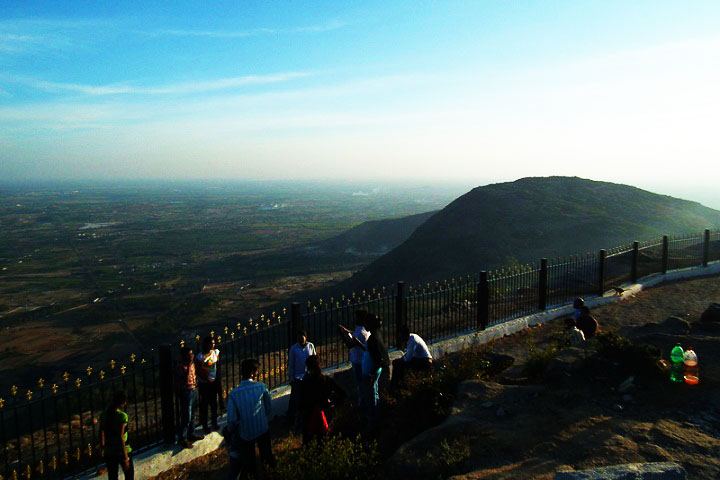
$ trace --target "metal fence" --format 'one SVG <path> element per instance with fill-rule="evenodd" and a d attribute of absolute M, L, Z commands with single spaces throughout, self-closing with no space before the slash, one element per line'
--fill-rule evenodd
<path fill-rule="evenodd" d="M 666 236 L 598 252 L 550 260 L 542 259 L 538 264 L 514 266 L 438 282 L 409 286 L 400 281 L 393 287 L 368 290 L 340 297 L 292 304 L 290 308 L 224 327 L 220 332 L 209 332 L 222 352 L 219 373 L 225 395 L 240 382 L 240 363 L 244 358 L 253 357 L 259 360 L 262 381 L 272 388 L 288 384 L 288 347 L 294 342 L 298 330 L 304 329 L 315 346 L 324 368 L 339 367 L 347 362 L 347 348 L 338 334 L 338 325 L 353 328 L 356 311 L 360 309 L 374 313 L 383 319 L 382 334 L 389 344 L 401 348 L 397 341 L 399 327 L 404 324 L 431 343 L 571 302 L 577 296 L 601 295 L 607 290 L 648 275 L 676 269 L 703 265 L 720 260 L 720 231 L 670 237 Z M 132 355 L 123 362 L 113 361 L 73 376 L 67 372 L 54 382 L 40 379 L 32 389 L 12 387 L 9 398 L 0 398 L 0 480 L 11 479 L 54 478 L 72 475 L 103 463 L 99 446 L 99 418 L 116 390 L 123 389 L 129 395 L 130 441 L 136 450 L 174 440 L 178 411 L 173 396 L 173 378 L 178 346 L 200 347 L 201 336 L 181 339 L 175 346 L 163 345 L 143 356 Z"/>

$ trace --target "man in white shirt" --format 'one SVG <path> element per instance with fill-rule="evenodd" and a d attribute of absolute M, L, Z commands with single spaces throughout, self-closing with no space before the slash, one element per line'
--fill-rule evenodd
<path fill-rule="evenodd" d="M 398 340 L 399 344 L 406 343 L 406 348 L 403 357 L 397 359 L 392 362 L 393 370 L 391 386 L 396 387 L 401 383 L 408 369 L 418 372 L 429 372 L 432 368 L 432 356 L 426 343 L 419 335 L 410 332 L 408 327 L 404 325 L 400 327 Z"/>
<path fill-rule="evenodd" d="M 297 337 L 297 342 L 290 349 L 288 355 L 288 377 L 291 387 L 291 391 L 287 414 L 287 419 L 290 424 L 294 424 L 297 411 L 298 394 L 300 383 L 305 375 L 307 358 L 312 355 L 316 355 L 316 351 L 313 343 L 307 341 L 307 331 L 299 331 Z"/>

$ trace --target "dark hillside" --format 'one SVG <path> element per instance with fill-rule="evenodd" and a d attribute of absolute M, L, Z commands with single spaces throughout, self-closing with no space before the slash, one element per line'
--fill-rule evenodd
<path fill-rule="evenodd" d="M 720 212 L 697 203 L 657 194 L 626 185 L 594 181 L 573 177 L 547 177 L 543 178 L 526 178 L 511 182 L 478 187 L 457 199 L 417 228 L 408 240 L 349 279 L 342 287 L 347 288 L 391 283 L 397 280 L 413 282 L 446 278 L 454 275 L 489 269 L 513 262 L 529 262 L 544 256 L 568 255 L 623 244 L 636 239 L 641 240 L 664 234 L 699 232 L 706 228 L 720 225 Z"/>
<path fill-rule="evenodd" d="M 432 211 L 399 218 L 376 220 L 364 222 L 339 235 L 317 244 L 317 250 L 324 253 L 346 253 L 359 256 L 376 256 L 384 254 L 404 242 L 415 230 L 419 226 L 438 211 Z"/>
<path fill-rule="evenodd" d="M 215 281 L 245 279 L 260 279 L 284 275 L 300 275 L 345 270 L 355 270 L 362 267 L 401 244 L 410 236 L 417 227 L 437 212 L 433 211 L 397 218 L 366 221 L 335 236 L 306 246 L 281 249 L 253 254 L 236 254 L 205 262 L 198 270 L 198 275 Z"/>

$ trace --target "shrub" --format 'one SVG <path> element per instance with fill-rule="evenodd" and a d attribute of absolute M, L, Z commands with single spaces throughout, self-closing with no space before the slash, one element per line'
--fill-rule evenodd
<path fill-rule="evenodd" d="M 529 355 L 524 367 L 524 375 L 531 379 L 537 379 L 541 377 L 550 362 L 558 353 L 558 347 L 555 345 L 551 345 L 543 349 L 539 349 L 532 347 L 530 349 Z"/>
<path fill-rule="evenodd" d="M 337 436 L 331 437 L 320 443 L 313 442 L 299 449 L 291 450 L 280 454 L 277 459 L 277 465 L 271 473 L 271 478 L 276 479 L 309 480 L 323 479 L 334 480 L 371 480 L 379 478 L 380 460 L 376 443 L 367 444 L 362 442 L 360 437 L 352 439 Z"/>
<path fill-rule="evenodd" d="M 471 457 L 470 443 L 470 438 L 461 437 L 450 440 L 444 439 L 439 444 L 437 456 L 438 463 L 442 471 L 443 477 L 446 477 Z"/>
<path fill-rule="evenodd" d="M 614 363 L 618 364 L 617 372 L 623 375 L 635 375 L 647 378 L 659 377 L 660 372 L 657 367 L 657 362 L 661 356 L 660 350 L 656 347 L 645 344 L 635 343 L 628 339 L 614 333 L 606 333 L 604 332 L 597 335 L 594 341 L 597 347 L 597 354 L 601 357 Z"/>

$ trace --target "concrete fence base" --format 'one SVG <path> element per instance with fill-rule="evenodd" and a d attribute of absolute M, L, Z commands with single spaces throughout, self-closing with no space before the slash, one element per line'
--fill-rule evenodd
<path fill-rule="evenodd" d="M 429 345 L 434 358 L 439 358 L 447 354 L 456 352 L 519 332 L 530 327 L 573 314 L 573 305 L 551 306 L 539 313 L 515 319 L 477 331 L 442 340 Z M 178 446 L 162 445 L 143 452 L 133 457 L 136 478 L 146 479 L 210 453 L 221 446 L 222 436 L 218 433 L 214 432 L 194 444 L 193 449 L 183 449 Z M 714 262 L 705 267 L 693 267 L 669 272 L 665 274 L 655 274 L 639 279 L 637 283 L 624 285 L 621 295 L 615 292 L 585 299 L 585 304 L 591 309 L 632 297 L 643 290 L 663 284 L 689 279 L 720 275 L 720 262 Z M 283 386 L 271 391 L 273 415 L 283 415 L 287 410 L 290 390 L 290 386 Z M 94 471 L 75 478 L 88 479 L 107 479 L 107 474 L 99 475 Z M 350 367 L 348 363 L 324 372 L 331 375 L 348 370 Z M 399 358 L 402 352 L 394 351 L 390 353 L 391 359 Z M 224 414 L 218 421 L 221 428 L 225 423 L 226 419 Z"/>

